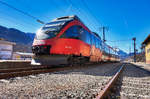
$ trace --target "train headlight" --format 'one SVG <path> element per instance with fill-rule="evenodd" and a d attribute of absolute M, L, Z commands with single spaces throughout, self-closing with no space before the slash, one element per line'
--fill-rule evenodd
<path fill-rule="evenodd" d="M 50 53 L 50 45 L 40 45 L 36 46 L 33 46 L 32 48 L 32 52 L 36 55 L 49 55 Z"/>

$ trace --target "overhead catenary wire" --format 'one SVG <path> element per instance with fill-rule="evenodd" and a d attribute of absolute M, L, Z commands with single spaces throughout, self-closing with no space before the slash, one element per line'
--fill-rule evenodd
<path fill-rule="evenodd" d="M 71 0 L 70 0 L 66 0 L 66 3 L 68 1 L 69 5 L 70 3 L 73 9 L 74 8 L 80 16 L 84 14 L 80 12 L 82 11 L 77 7 L 76 6 Z M 72 9 L 72 11 L 73 11 L 73 10 Z M 88 18 L 88 17 L 87 16 L 87 18 Z"/>
<path fill-rule="evenodd" d="M 84 1 L 82 3 L 83 5 L 92 16 L 93 17 L 96 24 L 97 26 L 98 24 L 98 28 L 96 25 L 96 30 L 99 31 L 99 27 L 103 27 L 102 23 L 101 22 L 97 17 L 97 16 L 94 15 L 93 10 L 92 12 L 85 0 L 81 0 Z M 100 35 L 100 34 L 99 33 L 99 35 Z"/>
<path fill-rule="evenodd" d="M 60 11 L 65 12 L 67 11 L 59 5 L 59 4 L 55 2 L 57 0 L 50 0 L 50 2 L 52 2 L 55 6 L 59 8 Z"/>
<path fill-rule="evenodd" d="M 44 24 L 44 22 L 32 15 L 19 9 L 14 7 L 11 5 L 10 5 L 5 2 L 0 0 L 0 3 L 6 6 L 19 12 L 27 16 L 32 18 L 33 19 L 34 19 L 38 22 L 42 24 Z"/>
<path fill-rule="evenodd" d="M 64 13 L 64 15 L 67 15 L 72 8 L 72 4 L 71 6 L 70 4 Z"/>
<path fill-rule="evenodd" d="M 89 23 L 93 29 L 95 29 L 95 30 L 98 29 L 96 28 L 95 23 L 97 23 L 97 21 L 95 21 L 95 19 L 94 19 L 93 15 L 88 10 L 86 11 L 86 10 L 83 10 L 83 13 L 85 13 L 87 18 L 88 18 L 88 21 L 90 20 L 90 23 Z M 91 18 L 90 17 L 87 17 L 87 16 L 91 16 Z M 82 2 L 81 5 L 83 5 L 84 6 Z M 80 4 L 80 2 L 77 3 Z M 93 18 L 94 20 L 91 19 Z M 81 9 L 80 7 L 79 9 Z M 94 24 L 93 26 L 92 24 Z M 81 10 L 82 11 L 82 10 Z M 94 21 L 95 21 L 95 22 Z"/>
<path fill-rule="evenodd" d="M 93 14 L 92 15 L 98 23 L 100 22 L 98 18 L 96 17 L 88 6 L 87 3 L 83 0 L 82 0 L 83 4 L 87 9 L 89 12 L 89 13 Z M 100 23 L 100 25 L 101 25 L 101 24 Z"/>
<path fill-rule="evenodd" d="M 13 25 L 20 26 L 24 26 L 22 25 L 26 24 L 30 27 L 33 26 L 31 27 L 36 27 L 36 25 L 32 23 L 29 24 L 27 21 L 24 21 L 24 23 L 20 23 L 19 21 L 19 24 L 16 20 L 16 18 L 12 17 L 8 17 L 11 16 L 9 14 L 5 12 L 5 13 L 1 11 L 1 14 L 9 16 L 7 17 L 3 17 L 0 19 L 7 19 L 5 20 L 10 21 L 16 24 Z M 1 17 L 1 16 L 0 15 L 0 17 Z M 17 20 L 18 20 L 19 19 L 17 19 Z"/>
<path fill-rule="evenodd" d="M 89 17 L 86 16 L 90 16 L 86 13 L 84 12 L 86 11 L 83 11 L 77 7 L 76 6 L 71 0 L 66 0 L 64 1 L 72 5 L 73 9 L 74 7 L 75 9 L 80 16 L 84 16 L 83 15 L 86 14 L 85 17 L 89 20 L 90 20 Z M 94 28 L 96 27 L 92 25 L 91 27 Z M 92 24 L 91 21 L 90 24 Z M 84 13 L 85 14 L 83 14 L 83 13 Z"/>
<path fill-rule="evenodd" d="M 128 42 L 133 40 L 131 39 L 128 39 L 124 40 L 119 40 L 111 41 L 107 40 L 107 42 Z"/>
<path fill-rule="evenodd" d="M 23 27 L 25 29 L 25 28 L 27 29 L 28 28 L 36 29 L 37 28 L 37 24 L 35 24 L 31 22 L 31 23 L 29 21 L 24 21 L 23 23 L 22 22 L 20 22 L 20 20 L 21 18 L 18 17 L 17 16 L 14 17 L 14 16 L 11 16 L 11 14 L 9 12 L 4 11 L 1 8 L 0 11 L 1 13 L 0 13 L 0 18 L 1 20 L 5 20 L 5 23 L 3 23 L 3 26 L 4 24 L 7 24 L 8 21 L 9 25 L 13 24 L 14 27 L 16 27 L 17 29 L 19 29 L 18 27 L 22 28 L 22 26 L 25 26 L 25 27 Z M 9 22 L 11 22 L 10 24 Z M 26 31 L 27 33 L 28 31 Z M 3 16 L 3 15 L 5 15 Z M 2 16 L 1 16 L 2 15 Z M 4 17 L 5 16 L 5 17 Z M 3 21 L 2 21 L 3 22 Z M 1 22 L 0 23 L 1 23 Z M 15 24 L 14 24 L 15 23 Z"/>
<path fill-rule="evenodd" d="M 81 11 L 77 8 L 71 0 L 67 0 L 65 1 L 68 2 L 66 1 L 70 2 L 68 3 L 71 4 L 72 7 L 74 7 L 78 14 L 81 15 Z M 72 9 L 72 11 L 73 11 L 73 10 Z"/>

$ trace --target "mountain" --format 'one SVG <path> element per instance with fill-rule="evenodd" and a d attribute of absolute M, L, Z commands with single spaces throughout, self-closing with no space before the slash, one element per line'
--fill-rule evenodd
<path fill-rule="evenodd" d="M 118 49 L 117 54 L 121 57 L 119 58 L 124 59 L 128 57 L 128 54 L 122 50 L 120 49 Z"/>
<path fill-rule="evenodd" d="M 139 52 L 141 53 L 136 53 L 136 61 L 139 62 L 145 62 L 146 61 L 145 56 L 145 52 Z M 134 53 L 131 53 L 127 56 L 129 57 L 125 60 L 129 61 L 132 61 L 133 63 L 134 59 Z"/>
<path fill-rule="evenodd" d="M 30 32 L 26 33 L 26 36 L 27 34 L 29 38 L 33 41 L 35 36 L 35 33 L 28 33 Z"/>
<path fill-rule="evenodd" d="M 2 38 L 9 41 L 14 42 L 18 44 L 31 44 L 33 41 L 35 34 L 36 33 L 26 33 L 14 28 L 9 28 L 2 26 L 0 26 L 0 38 Z"/>
<path fill-rule="evenodd" d="M 26 33 L 14 28 L 9 28 L 2 26 L 0 26 L 0 38 L 4 38 L 3 39 L 11 42 L 15 42 L 16 44 L 14 47 L 14 52 L 32 52 L 31 47 L 32 49 L 32 43 L 34 39 L 35 33 Z"/>

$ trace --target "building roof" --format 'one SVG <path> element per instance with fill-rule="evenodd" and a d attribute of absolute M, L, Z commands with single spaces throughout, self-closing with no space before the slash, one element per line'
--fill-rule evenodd
<path fill-rule="evenodd" d="M 20 52 L 13 52 L 19 55 L 29 56 L 33 56 L 33 53 Z"/>
<path fill-rule="evenodd" d="M 141 43 L 144 44 L 148 44 L 146 43 L 150 42 L 150 33 L 147 38 Z"/>
<path fill-rule="evenodd" d="M 16 43 L 3 40 L 0 40 L 0 44 L 7 44 L 12 45 L 16 45 Z"/>

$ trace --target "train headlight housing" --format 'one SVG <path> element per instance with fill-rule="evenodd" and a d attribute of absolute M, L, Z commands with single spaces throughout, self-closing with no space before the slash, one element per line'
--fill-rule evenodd
<path fill-rule="evenodd" d="M 48 45 L 36 45 L 38 46 L 33 46 L 32 48 L 32 52 L 36 55 L 49 55 L 50 53 L 50 47 L 52 46 Z"/>

